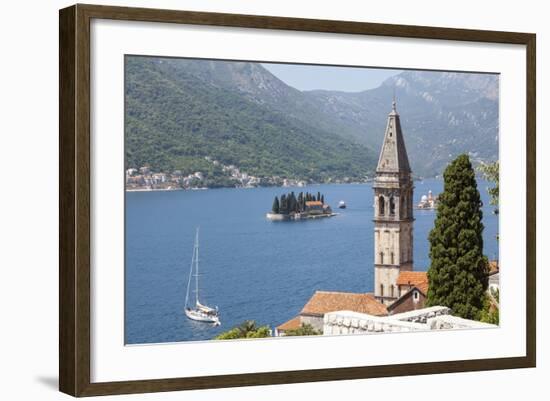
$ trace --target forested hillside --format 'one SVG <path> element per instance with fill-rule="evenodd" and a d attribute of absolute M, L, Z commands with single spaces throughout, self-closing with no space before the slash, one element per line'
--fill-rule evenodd
<path fill-rule="evenodd" d="M 346 178 L 361 179 L 371 172 L 375 163 L 376 154 L 366 146 L 353 140 L 319 128 L 255 101 L 238 91 L 201 78 L 184 68 L 177 60 L 140 57 L 126 57 L 126 167 L 150 165 L 152 169 L 159 171 L 181 170 L 185 173 L 212 168 L 206 160 L 207 156 L 224 164 L 238 166 L 242 171 L 258 176 L 279 176 L 317 181 Z"/>

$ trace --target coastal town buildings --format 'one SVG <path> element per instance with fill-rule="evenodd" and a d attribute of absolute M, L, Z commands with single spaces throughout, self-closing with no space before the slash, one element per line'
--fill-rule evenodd
<path fill-rule="evenodd" d="M 207 172 L 197 171 L 185 175 L 181 170 L 174 170 L 173 172 L 159 171 L 155 171 L 148 165 L 137 168 L 131 167 L 126 169 L 125 177 L 126 191 L 132 191 L 171 190 L 188 190 L 221 187 L 250 188 L 261 186 L 277 186 L 302 187 L 306 185 L 306 181 L 295 179 L 282 178 L 278 176 L 262 177 L 255 176 L 242 171 L 237 167 L 233 165 L 225 165 L 209 156 L 205 156 L 204 160 L 210 163 L 217 172 L 217 176 L 211 177 Z"/>

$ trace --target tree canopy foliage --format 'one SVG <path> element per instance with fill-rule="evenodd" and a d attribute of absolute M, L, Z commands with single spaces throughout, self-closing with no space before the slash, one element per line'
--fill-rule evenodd
<path fill-rule="evenodd" d="M 317 330 L 310 324 L 305 323 L 307 324 L 302 324 L 299 328 L 291 330 L 286 330 L 285 332 L 285 336 L 301 336 L 318 335 L 322 335 L 322 331 Z"/>
<path fill-rule="evenodd" d="M 490 204 L 495 206 L 495 211 L 498 215 L 499 195 L 499 160 L 491 163 L 485 163 L 480 165 L 479 168 L 485 179 L 493 183 L 495 186 L 486 189 L 490 197 Z"/>
<path fill-rule="evenodd" d="M 319 191 L 316 196 L 308 192 L 300 192 L 297 197 L 293 191 L 287 194 L 282 194 L 280 199 L 276 196 L 273 203 L 272 209 L 273 213 L 289 214 L 292 213 L 303 213 L 306 209 L 306 202 L 313 201 L 321 201 L 324 205 L 324 196 Z"/>
<path fill-rule="evenodd" d="M 479 319 L 484 303 L 487 286 L 488 262 L 483 253 L 483 241 L 482 204 L 473 168 L 467 155 L 461 155 L 448 165 L 444 173 L 444 192 L 440 194 L 435 225 L 429 234 L 431 266 L 428 271 L 429 285 L 427 302 L 429 306 L 440 305 L 450 307 L 456 315 L 469 319 Z"/>
<path fill-rule="evenodd" d="M 251 320 L 247 320 L 240 325 L 227 331 L 220 334 L 213 339 L 218 340 L 238 339 L 255 338 L 263 338 L 271 336 L 271 331 L 268 325 L 262 326 L 258 326 L 255 321 Z"/>

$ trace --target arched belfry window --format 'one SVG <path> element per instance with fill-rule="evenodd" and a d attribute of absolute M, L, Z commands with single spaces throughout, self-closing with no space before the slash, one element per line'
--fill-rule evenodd
<path fill-rule="evenodd" d="M 383 196 L 379 196 L 378 200 L 378 204 L 379 214 L 380 216 L 384 216 L 385 212 L 385 200 Z"/>
<path fill-rule="evenodd" d="M 394 254 L 395 253 L 391 252 L 390 258 L 390 262 L 393 266 L 394 262 Z"/>
<path fill-rule="evenodd" d="M 395 203 L 394 198 L 395 197 L 391 196 L 389 202 L 389 214 L 392 216 L 396 215 L 395 214 Z"/>
<path fill-rule="evenodd" d="M 383 297 L 384 295 L 384 285 L 382 284 L 380 284 L 380 296 Z"/>
<path fill-rule="evenodd" d="M 382 252 L 380 252 L 380 264 L 384 264 L 384 253 Z"/>

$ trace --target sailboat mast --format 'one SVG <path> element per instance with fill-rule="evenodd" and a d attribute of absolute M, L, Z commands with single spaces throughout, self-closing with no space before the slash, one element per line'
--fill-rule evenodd
<path fill-rule="evenodd" d="M 192 258 L 190 266 L 189 278 L 188 279 L 186 295 L 185 300 L 185 308 L 187 308 L 189 299 L 190 291 L 191 280 L 192 278 L 195 260 L 195 245 L 194 245 L 192 254 Z"/>
<path fill-rule="evenodd" d="M 196 233 L 196 241 L 195 239 L 196 247 L 196 256 L 195 263 L 196 261 L 195 280 L 195 289 L 196 301 L 196 305 L 198 305 L 199 301 L 199 289 L 198 285 L 199 269 L 199 228 L 197 228 Z"/>

